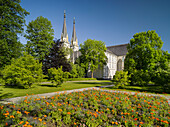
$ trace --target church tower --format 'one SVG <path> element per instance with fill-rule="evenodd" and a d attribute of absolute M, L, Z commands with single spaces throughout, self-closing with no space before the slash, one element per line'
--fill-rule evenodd
<path fill-rule="evenodd" d="M 78 41 L 76 36 L 75 25 L 75 19 L 74 17 L 73 24 L 73 30 L 71 42 L 71 48 L 73 49 L 73 53 L 74 52 L 79 50 Z"/>
<path fill-rule="evenodd" d="M 63 28 L 61 36 L 61 41 L 63 44 L 61 45 L 67 48 L 70 48 L 70 44 L 68 40 L 68 37 L 66 25 L 66 15 L 64 10 L 64 19 Z"/>

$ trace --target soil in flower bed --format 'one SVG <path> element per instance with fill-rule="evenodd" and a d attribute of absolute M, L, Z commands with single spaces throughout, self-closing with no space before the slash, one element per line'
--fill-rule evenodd
<path fill-rule="evenodd" d="M 12 105 L 10 104 L 4 105 L 0 105 L 0 126 L 30 126 L 28 127 L 34 126 L 38 127 L 47 126 L 52 127 L 56 126 L 67 127 L 88 127 L 121 126 L 128 126 L 126 127 L 133 126 L 142 127 L 155 126 L 155 127 L 159 126 L 163 126 L 168 127 L 170 122 L 170 106 L 165 98 L 142 95 L 137 94 L 133 95 L 125 93 L 116 93 L 108 92 L 97 90 L 89 90 L 87 91 L 70 93 L 68 94 L 62 94 L 54 96 L 50 98 L 31 98 L 27 97 L 22 101 L 17 104 Z"/>

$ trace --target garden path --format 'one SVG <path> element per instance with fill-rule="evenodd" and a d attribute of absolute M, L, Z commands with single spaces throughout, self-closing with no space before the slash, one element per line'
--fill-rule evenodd
<path fill-rule="evenodd" d="M 169 105 L 170 103 L 170 96 L 166 95 L 154 94 L 147 93 L 137 92 L 126 91 L 112 90 L 100 89 L 106 87 L 110 87 L 114 85 L 109 85 L 107 86 L 94 87 L 84 88 L 71 90 L 61 91 L 56 92 L 48 93 L 33 95 L 19 97 L 11 98 L 4 99 L 0 100 L 0 102 L 4 104 L 11 103 L 16 103 L 20 101 L 24 100 L 25 97 L 38 98 L 51 97 L 57 94 L 67 93 L 78 92 L 86 90 L 94 89 L 97 90 L 112 92 L 119 93 L 128 93 L 134 95 L 137 93 L 139 95 L 155 96 L 165 97 L 168 101 Z"/>

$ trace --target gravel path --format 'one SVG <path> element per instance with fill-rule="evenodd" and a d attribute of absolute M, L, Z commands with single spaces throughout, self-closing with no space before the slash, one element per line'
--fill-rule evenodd
<path fill-rule="evenodd" d="M 134 92 L 124 91 L 112 90 L 100 89 L 106 87 L 110 87 L 114 85 L 107 85 L 109 86 L 94 87 L 84 88 L 71 90 L 61 91 L 56 92 L 48 93 L 33 95 L 18 97 L 13 98 L 9 98 L 1 100 L 0 101 L 0 102 L 4 104 L 9 103 L 16 103 L 22 100 L 26 97 L 41 98 L 48 97 L 46 98 L 53 96 L 57 94 L 66 93 L 79 92 L 77 91 L 81 92 L 79 91 L 89 90 L 93 89 L 98 90 L 110 92 L 121 93 L 128 93 L 133 95 L 137 93 L 139 95 L 155 96 L 164 97 L 167 99 L 169 104 L 170 104 L 170 96 L 166 95 L 152 94 L 148 93 Z"/>

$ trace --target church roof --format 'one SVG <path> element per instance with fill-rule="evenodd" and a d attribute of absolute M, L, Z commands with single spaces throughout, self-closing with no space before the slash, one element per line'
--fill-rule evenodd
<path fill-rule="evenodd" d="M 111 51 L 113 53 L 118 56 L 121 56 L 126 55 L 127 51 L 128 53 L 127 49 L 127 45 L 129 44 L 120 44 L 122 45 L 109 46 L 108 45 L 107 50 Z"/>
<path fill-rule="evenodd" d="M 66 38 L 67 37 L 67 33 L 66 22 L 66 15 L 64 11 L 64 20 L 62 33 L 63 37 Z"/>

